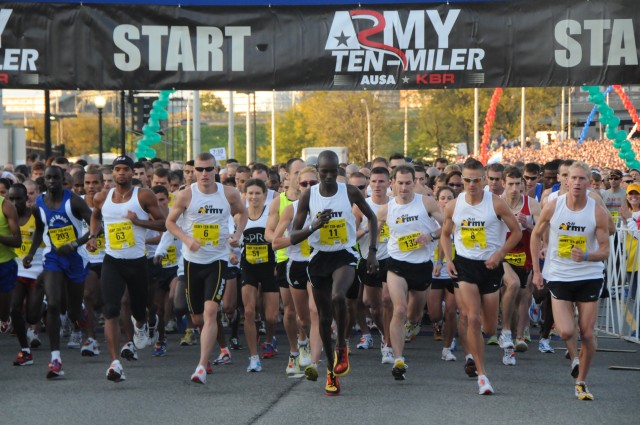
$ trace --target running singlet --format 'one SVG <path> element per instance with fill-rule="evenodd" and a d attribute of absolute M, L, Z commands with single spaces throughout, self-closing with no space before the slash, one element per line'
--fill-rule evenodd
<path fill-rule="evenodd" d="M 97 248 L 95 252 L 91 252 L 86 249 L 86 245 L 82 245 L 82 246 L 78 248 L 78 251 L 85 260 L 92 264 L 100 264 L 103 262 L 105 251 L 105 236 L 103 232 L 96 239 L 96 244 Z M 89 230 L 89 224 L 82 220 L 82 235 L 85 235 Z M 81 198 L 85 199 L 84 194 Z M 92 210 L 94 208 L 89 208 Z"/>
<path fill-rule="evenodd" d="M 249 218 L 246 226 L 243 232 L 243 238 L 242 261 L 251 265 L 275 263 L 275 255 L 272 249 L 271 244 L 266 241 L 265 236 L 265 230 L 269 212 L 269 204 L 266 204 L 263 208 L 262 214 L 255 220 Z"/>
<path fill-rule="evenodd" d="M 493 206 L 493 193 L 483 191 L 483 200 L 478 204 L 473 206 L 467 203 L 463 192 L 457 199 L 452 219 L 455 226 L 454 241 L 457 254 L 465 258 L 475 260 L 486 260 L 503 246 L 508 228 L 497 216 Z"/>
<path fill-rule="evenodd" d="M 197 188 L 197 182 L 191 185 L 192 196 L 190 204 L 183 213 L 184 219 L 183 231 L 192 236 L 200 242 L 200 248 L 196 251 L 192 251 L 183 243 L 182 250 L 183 258 L 187 261 L 199 264 L 210 264 L 219 260 L 228 261 L 229 251 L 228 239 L 230 235 L 229 230 L 230 205 L 224 193 L 224 186 L 217 182 L 217 192 L 210 194 L 204 194 Z"/>
<path fill-rule="evenodd" d="M 136 214 L 139 220 L 148 220 L 151 216 L 141 207 L 138 197 L 138 188 L 134 187 L 131 197 L 126 203 L 114 203 L 112 199 L 115 188 L 110 189 L 102 208 L 102 212 L 106 245 L 105 252 L 113 258 L 124 259 L 136 259 L 145 257 L 145 240 L 147 229 L 139 226 L 135 226 L 126 216 L 130 210 Z"/>
<path fill-rule="evenodd" d="M 414 264 L 425 263 L 431 260 L 436 242 L 431 242 L 427 245 L 421 245 L 415 240 L 422 234 L 428 234 L 433 232 L 441 226 L 429 215 L 424 206 L 422 195 L 414 194 L 413 200 L 407 204 L 402 205 L 397 203 L 395 198 L 390 200 L 388 206 L 387 219 L 387 223 L 389 227 L 390 236 L 388 244 L 388 251 L 391 258 L 402 261 L 408 262 Z"/>
<path fill-rule="evenodd" d="M 337 183 L 338 188 L 336 194 L 330 197 L 324 197 L 319 192 L 320 185 L 315 185 L 310 188 L 310 192 L 309 209 L 311 217 L 316 217 L 326 209 L 332 210 L 330 221 L 321 228 L 311 234 L 308 239 L 310 245 L 313 249 L 312 258 L 317 251 L 333 252 L 345 249 L 351 250 L 356 244 L 355 217 L 352 212 L 352 208 L 345 183 Z"/>
<path fill-rule="evenodd" d="M 43 248 L 45 247 L 44 243 L 37 249 L 33 257 L 30 268 L 25 269 L 22 261 L 29 251 L 31 249 L 33 237 L 36 229 L 36 224 L 35 217 L 31 214 L 28 220 L 24 225 L 20 226 L 20 230 L 22 238 L 22 242 L 21 247 L 15 248 L 16 256 L 17 254 L 16 260 L 18 264 L 18 276 L 32 279 L 36 279 L 43 271 Z"/>
<path fill-rule="evenodd" d="M 527 270 L 531 270 L 532 266 L 530 250 L 530 243 L 531 231 L 520 225 L 522 232 L 522 237 L 512 251 L 505 256 L 505 261 L 514 266 L 518 267 L 522 267 Z M 523 196 L 523 203 L 519 212 L 513 213 L 515 214 L 520 213 L 526 216 L 527 222 L 529 224 L 533 224 L 533 219 L 529 207 L 529 202 L 530 198 L 527 196 Z M 508 231 L 506 238 L 507 238 L 511 235 Z"/>
<path fill-rule="evenodd" d="M 82 220 L 75 217 L 72 211 L 71 204 L 72 192 L 68 190 L 63 190 L 63 199 L 58 209 L 52 210 L 47 207 L 44 201 L 44 194 L 40 195 L 36 201 L 36 205 L 40 213 L 41 219 L 44 225 L 43 239 L 46 246 L 42 254 L 45 255 L 52 251 L 52 247 L 56 249 L 66 244 L 76 241 L 82 233 Z"/>
<path fill-rule="evenodd" d="M 291 245 L 286 248 L 286 253 L 288 258 L 294 261 L 301 262 L 309 261 L 311 254 L 311 248 L 308 239 L 306 239 L 296 245 Z M 298 206 L 298 200 L 293 202 L 293 217 L 296 215 Z M 307 215 L 303 228 L 308 227 L 311 221 L 309 215 Z M 287 227 L 287 231 L 289 234 L 292 230 L 293 222 L 293 218 Z"/>
<path fill-rule="evenodd" d="M 11 230 L 10 232 L 8 221 L 5 216 L 2 210 L 3 205 L 5 201 L 4 197 L 0 196 L 0 236 L 11 236 Z M 0 244 L 0 263 L 5 263 L 12 260 L 16 257 L 16 253 L 13 248 Z"/>
<path fill-rule="evenodd" d="M 293 202 L 286 197 L 286 192 L 281 192 L 278 198 L 279 200 L 279 217 L 281 217 L 284 210 L 287 206 L 292 204 Z M 282 262 L 287 261 L 288 257 L 287 256 L 287 249 L 283 248 L 276 251 L 276 260 L 278 264 Z M 290 232 L 291 230 L 289 227 L 288 231 Z M 269 202 L 267 205 L 271 205 Z"/>
<path fill-rule="evenodd" d="M 566 194 L 557 198 L 554 214 L 550 221 L 550 226 L 547 253 L 544 267 L 542 273 L 544 279 L 548 281 L 576 281 L 603 278 L 604 262 L 583 261 L 579 264 L 571 259 L 571 252 L 574 247 L 578 247 L 583 253 L 597 249 L 597 243 L 595 235 L 596 227 L 595 211 L 596 207 L 596 201 L 590 197 L 587 197 L 587 203 L 581 211 L 571 211 L 566 204 Z"/>
<path fill-rule="evenodd" d="M 380 261 L 389 257 L 388 248 L 389 234 L 389 226 L 385 223 L 380 230 L 380 235 L 377 242 L 377 247 L 376 258 Z M 370 236 L 368 232 L 358 240 L 359 245 L 361 252 L 367 253 L 370 245 Z M 376 204 L 370 197 L 365 200 L 376 215 L 381 205 Z M 368 230 L 368 221 L 367 217 L 363 215 L 362 218 L 361 226 L 367 230 Z M 389 198 L 390 201 L 393 198 Z"/>

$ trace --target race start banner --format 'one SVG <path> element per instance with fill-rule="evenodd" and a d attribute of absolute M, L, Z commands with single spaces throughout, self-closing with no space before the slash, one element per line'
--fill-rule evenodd
<path fill-rule="evenodd" d="M 640 28 L 640 2 L 636 0 L 544 0 L 536 1 L 417 3 L 342 5 L 225 6 L 128 4 L 0 2 L 0 88 L 106 89 L 340 90 L 387 89 L 391 90 L 478 87 L 532 87 L 625 84 L 640 84 L 636 27 Z"/>

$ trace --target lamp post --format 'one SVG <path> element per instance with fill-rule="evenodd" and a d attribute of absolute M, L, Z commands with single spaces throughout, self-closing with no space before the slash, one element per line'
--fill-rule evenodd
<path fill-rule="evenodd" d="M 371 128 L 370 113 L 366 99 L 361 99 L 361 101 L 365 106 L 367 118 L 367 160 L 369 163 L 372 159 L 371 144 Z"/>
<path fill-rule="evenodd" d="M 102 116 L 103 110 L 106 105 L 106 99 L 103 95 L 99 95 L 94 98 L 94 104 L 98 111 L 99 123 L 98 141 L 99 143 L 99 162 L 101 166 L 103 163 L 103 118 Z"/>

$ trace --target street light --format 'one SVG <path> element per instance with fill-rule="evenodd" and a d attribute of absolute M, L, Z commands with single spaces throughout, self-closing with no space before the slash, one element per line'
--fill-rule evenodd
<path fill-rule="evenodd" d="M 106 105 L 106 99 L 103 95 L 99 95 L 94 98 L 94 104 L 98 111 L 99 123 L 99 131 L 98 135 L 99 149 L 99 162 L 101 166 L 103 163 L 103 119 L 102 114 L 103 110 Z"/>
<path fill-rule="evenodd" d="M 371 143 L 371 128 L 370 113 L 366 99 L 361 99 L 361 101 L 365 106 L 367 118 L 367 159 L 369 163 L 372 160 Z"/>

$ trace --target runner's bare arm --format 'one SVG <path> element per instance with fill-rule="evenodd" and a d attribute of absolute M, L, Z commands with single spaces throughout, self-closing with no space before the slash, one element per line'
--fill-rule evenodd
<path fill-rule="evenodd" d="M 140 189 L 138 192 L 139 201 L 144 211 L 145 211 L 151 216 L 151 220 L 140 220 L 135 213 L 130 211 L 127 216 L 133 224 L 144 228 L 161 232 L 166 231 L 166 217 L 159 205 L 155 195 L 150 189 Z"/>
<path fill-rule="evenodd" d="M 265 229 L 265 239 L 269 242 L 273 243 L 274 237 L 274 233 L 278 224 L 280 217 L 279 211 L 280 203 L 280 196 L 276 196 L 272 201 L 269 207 L 269 212 L 267 222 Z"/>
<path fill-rule="evenodd" d="M 224 186 L 225 195 L 230 205 L 231 211 L 231 215 L 236 218 L 236 232 L 228 239 L 231 246 L 238 247 L 248 220 L 248 213 L 245 207 L 245 204 L 238 190 L 232 187 Z"/>
<path fill-rule="evenodd" d="M 290 239 L 288 236 L 284 236 L 286 229 L 293 219 L 293 205 L 288 205 L 283 211 L 278 222 L 274 232 L 272 234 L 272 248 L 276 250 L 285 248 L 291 245 Z"/>
<path fill-rule="evenodd" d="M 18 214 L 16 208 L 12 203 L 5 199 L 2 205 L 2 212 L 6 218 L 11 236 L 0 236 L 0 243 L 11 248 L 17 248 L 21 247 L 22 239 L 20 230 Z"/>

